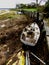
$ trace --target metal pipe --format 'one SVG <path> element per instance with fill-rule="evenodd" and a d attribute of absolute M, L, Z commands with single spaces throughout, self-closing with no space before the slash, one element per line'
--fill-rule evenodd
<path fill-rule="evenodd" d="M 29 51 L 26 51 L 26 65 L 30 65 L 30 60 L 29 55 Z"/>
<path fill-rule="evenodd" d="M 31 52 L 32 55 L 39 60 L 39 61 L 45 65 L 46 65 L 46 63 L 38 57 L 33 53 Z"/>

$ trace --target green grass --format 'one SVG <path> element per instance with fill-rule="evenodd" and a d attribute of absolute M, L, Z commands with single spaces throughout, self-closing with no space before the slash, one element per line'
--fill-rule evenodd
<path fill-rule="evenodd" d="M 8 14 L 0 15 L 0 20 L 8 19 L 9 18 L 13 18 L 14 15 L 15 17 L 15 15 L 7 13 Z"/>
<path fill-rule="evenodd" d="M 38 10 L 35 8 L 20 8 L 22 9 L 17 9 L 17 11 L 22 10 L 27 11 L 31 12 L 29 11 L 33 12 Z"/>
<path fill-rule="evenodd" d="M 7 14 L 0 15 L 0 20 L 2 20 L 14 18 L 19 17 L 19 14 L 15 14 L 14 11 L 11 10 L 10 13 L 5 13 Z M 36 8 L 26 8 L 21 10 L 29 11 L 32 11 L 33 12 L 37 10 Z M 20 10 L 19 8 L 18 10 Z"/>
<path fill-rule="evenodd" d="M 38 10 L 35 8 L 27 8 L 22 10 L 28 11 L 32 11 L 33 12 Z"/>
<path fill-rule="evenodd" d="M 0 20 L 2 20 L 14 18 L 19 17 L 19 14 L 11 13 L 7 13 L 3 15 L 0 15 Z"/>

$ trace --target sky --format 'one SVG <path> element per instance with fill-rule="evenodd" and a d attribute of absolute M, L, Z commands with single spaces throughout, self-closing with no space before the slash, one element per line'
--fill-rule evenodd
<path fill-rule="evenodd" d="M 0 8 L 15 8 L 16 6 L 16 4 L 22 3 L 26 4 L 24 3 L 28 4 L 26 3 L 36 2 L 36 0 L 0 0 Z M 44 0 L 42 0 L 41 5 L 45 4 L 45 2 L 44 1 L 46 0 L 42 1 Z M 39 1 L 40 1 L 41 0 L 39 0 Z"/>

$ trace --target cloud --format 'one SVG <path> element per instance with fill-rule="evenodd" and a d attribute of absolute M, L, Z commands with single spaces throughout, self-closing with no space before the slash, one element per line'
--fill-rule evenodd
<path fill-rule="evenodd" d="M 0 0 L 0 8 L 15 8 L 16 4 L 23 3 L 27 3 L 36 2 L 36 0 Z M 40 3 L 43 4 L 44 4 L 44 2 Z M 41 0 L 39 0 L 39 1 L 40 1 Z"/>
<path fill-rule="evenodd" d="M 0 8 L 14 8 L 16 3 L 16 0 L 0 0 Z"/>

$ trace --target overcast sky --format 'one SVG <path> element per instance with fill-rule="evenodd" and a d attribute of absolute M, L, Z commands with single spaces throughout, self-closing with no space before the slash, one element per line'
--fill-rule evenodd
<path fill-rule="evenodd" d="M 15 8 L 16 4 L 23 3 L 27 3 L 36 2 L 36 0 L 0 0 L 0 8 Z M 46 3 L 44 2 L 45 0 L 44 1 L 42 0 L 41 5 L 42 3 L 42 5 Z M 39 1 L 40 1 L 41 0 L 39 0 Z"/>

